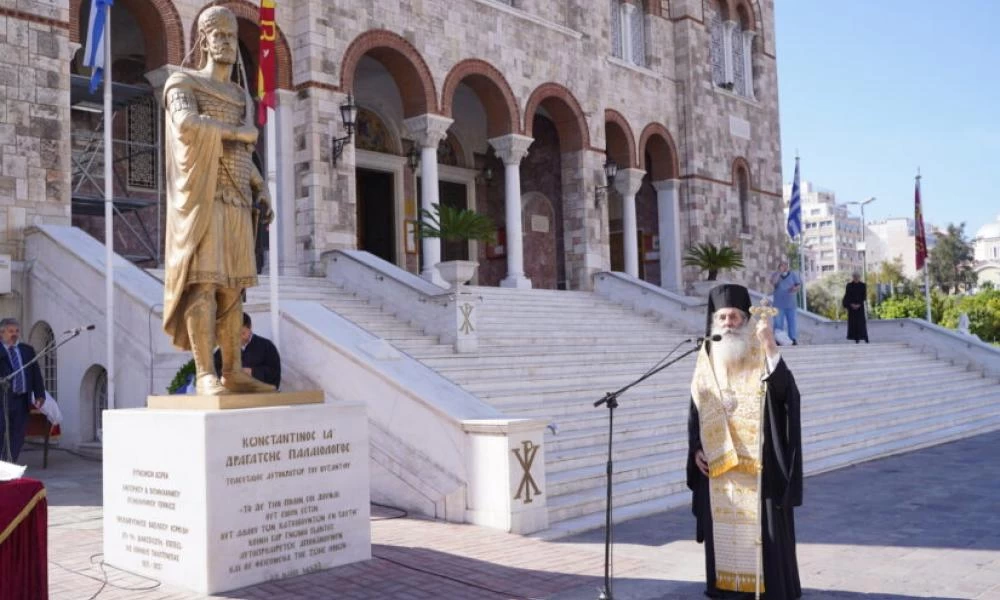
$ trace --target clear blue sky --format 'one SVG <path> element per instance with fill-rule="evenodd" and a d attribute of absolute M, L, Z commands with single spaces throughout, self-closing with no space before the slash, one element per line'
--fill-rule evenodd
<path fill-rule="evenodd" d="M 783 172 L 786 183 L 792 181 L 796 148 L 801 159 L 801 178 L 836 193 L 837 202 L 858 201 L 874 196 L 878 199 L 864 208 L 866 219 L 913 215 L 914 176 L 919 165 L 922 176 L 921 193 L 925 222 L 938 226 L 965 221 L 967 237 L 1000 213 L 1000 194 L 997 189 L 1000 150 L 1000 0 L 958 0 L 951 2 L 923 0 L 846 0 L 840 3 L 818 0 L 775 0 L 776 34 Z"/>

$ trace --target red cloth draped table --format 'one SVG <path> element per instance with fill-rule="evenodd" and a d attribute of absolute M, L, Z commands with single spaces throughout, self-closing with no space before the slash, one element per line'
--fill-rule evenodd
<path fill-rule="evenodd" d="M 47 511 L 46 490 L 40 481 L 28 477 L 0 483 L 0 575 L 0 600 L 39 600 L 48 598 L 47 579 Z"/>

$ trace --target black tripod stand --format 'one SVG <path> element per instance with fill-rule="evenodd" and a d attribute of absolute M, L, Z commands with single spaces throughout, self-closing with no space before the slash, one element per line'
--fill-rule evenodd
<path fill-rule="evenodd" d="M 77 328 L 66 332 L 67 337 L 57 343 L 54 339 L 43 348 L 29 361 L 22 364 L 20 368 L 0 378 L 0 408 L 3 412 L 4 422 L 2 445 L 0 449 L 0 460 L 12 462 L 13 455 L 10 443 L 10 415 L 9 411 L 10 393 L 13 379 L 19 374 L 25 373 L 28 368 L 38 362 L 41 358 L 50 354 L 69 341 L 80 335 L 84 330 L 91 330 L 95 327 L 91 325 L 86 327 Z"/>
<path fill-rule="evenodd" d="M 637 379 L 614 392 L 606 393 L 604 397 L 594 403 L 594 408 L 606 403 L 608 410 L 608 456 L 606 470 L 606 512 L 605 535 L 604 586 L 597 600 L 613 600 L 610 569 L 611 561 L 612 529 L 612 510 L 613 438 L 614 411 L 618 406 L 618 398 L 625 392 L 636 385 L 700 349 L 705 338 L 693 338 L 680 342 L 661 362 L 665 361 L 684 343 L 697 342 L 696 346 L 670 361 L 663 364 L 658 364 Z M 718 341 L 714 335 L 711 339 Z"/>

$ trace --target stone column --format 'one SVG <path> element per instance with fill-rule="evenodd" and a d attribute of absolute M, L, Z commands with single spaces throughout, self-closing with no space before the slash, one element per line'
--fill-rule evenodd
<path fill-rule="evenodd" d="M 631 168 L 620 171 L 615 179 L 615 189 L 622 195 L 623 231 L 625 273 L 634 277 L 638 278 L 639 274 L 638 263 L 638 250 L 636 204 L 635 196 L 639 189 L 646 172 L 640 169 Z"/>
<path fill-rule="evenodd" d="M 740 66 L 743 70 L 746 96 L 752 99 L 756 99 L 754 90 L 752 45 L 756 32 L 749 30 L 742 31 L 743 55 L 743 60 L 744 64 Z"/>
<path fill-rule="evenodd" d="M 501 287 L 531 289 L 531 281 L 524 275 L 523 258 L 523 227 L 519 165 L 534 140 L 530 137 L 514 134 L 509 134 L 488 140 L 505 165 L 505 206 L 507 258 L 507 275 L 500 283 Z"/>
<path fill-rule="evenodd" d="M 278 105 L 275 111 L 277 147 L 276 178 L 277 195 L 272 201 L 274 210 L 278 213 L 278 243 L 279 273 L 283 275 L 300 275 L 300 264 L 296 246 L 296 206 L 294 182 L 294 156 L 295 152 L 294 139 L 295 114 L 294 110 L 296 95 L 294 91 L 277 89 Z"/>
<path fill-rule="evenodd" d="M 439 115 L 428 113 L 404 120 L 404 124 L 416 143 L 420 148 L 421 158 L 420 169 L 422 202 L 421 208 L 433 212 L 432 205 L 439 203 L 439 189 L 437 151 L 440 141 L 446 137 L 447 131 L 454 120 Z M 443 287 L 448 287 L 436 269 L 436 265 L 441 259 L 441 243 L 439 238 L 422 238 L 421 247 L 424 262 L 421 277 Z"/>
<path fill-rule="evenodd" d="M 679 192 L 680 180 L 662 180 L 652 182 L 653 187 L 657 191 L 659 248 L 661 285 L 666 290 L 677 293 L 683 293 L 681 254 Z"/>

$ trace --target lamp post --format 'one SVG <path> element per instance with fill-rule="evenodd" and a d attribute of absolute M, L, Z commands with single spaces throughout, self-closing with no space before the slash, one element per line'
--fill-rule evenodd
<path fill-rule="evenodd" d="M 862 225 L 861 236 L 862 239 L 859 245 L 862 256 L 862 280 L 866 282 L 867 280 L 867 258 L 866 235 L 865 206 L 870 203 L 876 200 L 875 196 L 863 201 L 853 201 L 845 203 L 848 205 L 855 205 L 860 207 Z"/>
<path fill-rule="evenodd" d="M 867 258 L 866 235 L 866 223 L 864 211 L 866 205 L 876 200 L 876 197 L 871 197 L 866 200 L 860 202 L 856 201 L 848 202 L 847 205 L 856 205 L 860 207 L 862 226 L 861 234 L 862 240 L 860 244 L 862 263 L 862 280 L 867 287 Z M 864 313 L 867 318 L 868 315 L 868 305 L 867 298 L 865 298 L 864 306 Z"/>

